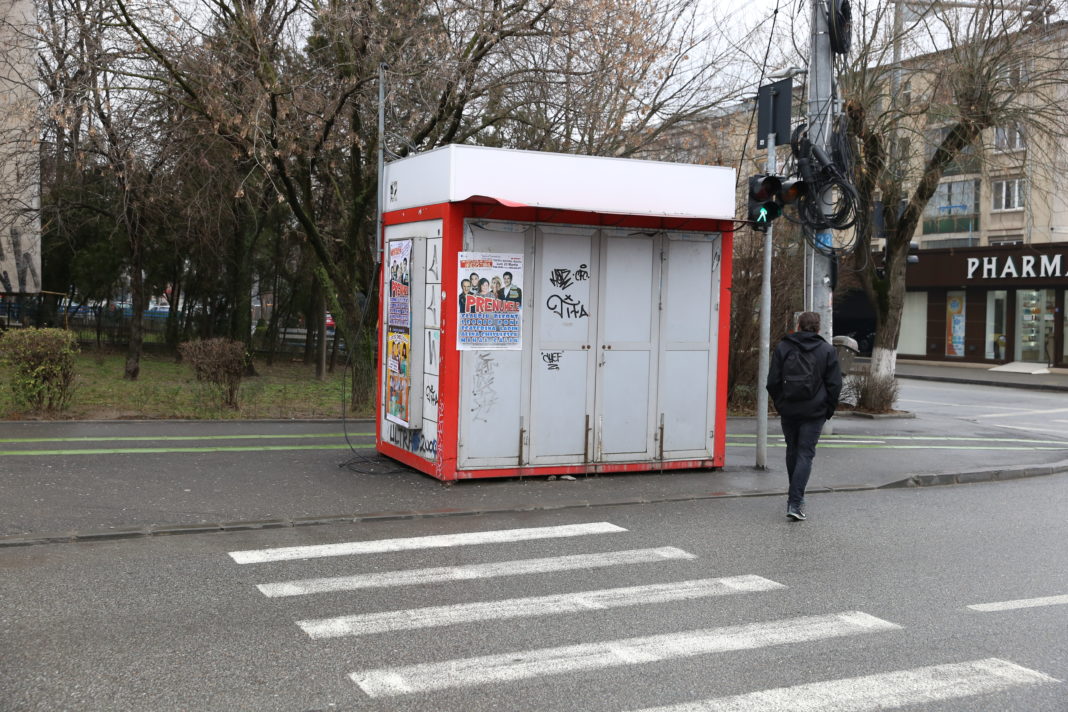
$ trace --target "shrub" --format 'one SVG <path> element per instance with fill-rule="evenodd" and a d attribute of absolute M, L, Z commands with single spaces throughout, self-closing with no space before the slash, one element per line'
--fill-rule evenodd
<path fill-rule="evenodd" d="M 179 352 L 182 359 L 192 367 L 197 381 L 208 384 L 218 389 L 224 404 L 235 409 L 238 405 L 238 392 L 248 361 L 248 355 L 243 342 L 220 338 L 185 342 L 179 345 Z"/>
<path fill-rule="evenodd" d="M 871 412 L 880 413 L 891 412 L 898 396 L 898 384 L 896 378 L 876 378 L 866 371 L 846 376 L 842 394 L 842 401 L 853 402 L 858 409 Z"/>
<path fill-rule="evenodd" d="M 62 411 L 69 405 L 74 392 L 75 380 L 74 356 L 78 351 L 78 343 L 74 334 L 63 329 L 45 328 L 26 328 L 14 330 L 9 330 L 0 335 L 0 361 L 12 368 L 11 386 L 15 404 L 36 411 Z"/>

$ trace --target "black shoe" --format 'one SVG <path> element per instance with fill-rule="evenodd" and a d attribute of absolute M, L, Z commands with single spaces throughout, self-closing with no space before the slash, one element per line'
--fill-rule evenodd
<path fill-rule="evenodd" d="M 787 512 L 787 517 L 794 521 L 802 521 L 806 519 L 805 513 L 797 506 L 789 506 Z"/>

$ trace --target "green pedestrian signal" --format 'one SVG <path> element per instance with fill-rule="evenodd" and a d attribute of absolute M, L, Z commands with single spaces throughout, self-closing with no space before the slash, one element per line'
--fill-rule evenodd
<path fill-rule="evenodd" d="M 760 174 L 749 177 L 748 214 L 748 220 L 755 231 L 765 232 L 772 221 L 776 219 L 782 215 L 782 204 L 780 196 L 782 189 L 782 181 L 780 177 L 773 175 Z"/>

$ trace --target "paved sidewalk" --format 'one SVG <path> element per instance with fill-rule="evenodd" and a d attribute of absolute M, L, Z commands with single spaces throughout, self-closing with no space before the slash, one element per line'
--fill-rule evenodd
<path fill-rule="evenodd" d="M 572 508 L 744 496 L 768 496 L 777 500 L 785 495 L 784 448 L 775 418 L 769 424 L 768 471 L 754 468 L 756 418 L 730 418 L 727 430 L 727 464 L 722 470 L 606 475 L 560 479 L 468 480 L 449 486 L 377 455 L 373 449 L 373 424 L 364 421 L 218 422 L 0 422 L 0 546 L 155 535 L 513 511 Z M 976 482 L 1044 475 L 1068 470 L 1068 441 L 1018 438 L 992 426 L 918 416 L 912 419 L 835 418 L 834 433 L 821 439 L 810 487 L 811 508 L 818 510 L 820 496 L 836 491 Z M 342 431 L 356 448 L 350 451 Z"/>

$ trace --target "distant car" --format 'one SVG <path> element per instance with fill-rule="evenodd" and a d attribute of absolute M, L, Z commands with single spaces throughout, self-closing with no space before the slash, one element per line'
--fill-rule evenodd
<path fill-rule="evenodd" d="M 328 329 L 335 329 L 335 321 L 332 315 L 328 311 L 325 315 L 325 324 Z"/>

